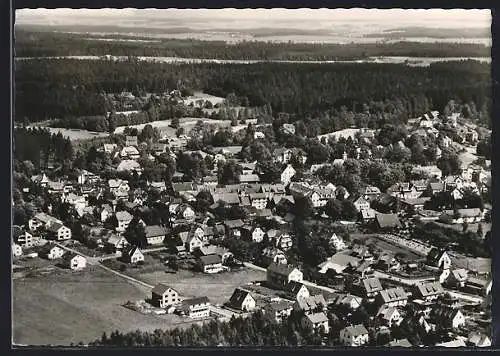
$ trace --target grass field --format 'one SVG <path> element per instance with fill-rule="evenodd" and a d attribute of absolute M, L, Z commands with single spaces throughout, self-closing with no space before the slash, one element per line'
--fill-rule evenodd
<path fill-rule="evenodd" d="M 13 342 L 17 344 L 36 345 L 70 345 L 70 343 L 89 342 L 101 337 L 103 332 L 109 333 L 117 329 L 124 332 L 131 331 L 138 329 L 151 331 L 155 329 L 189 325 L 191 323 L 175 315 L 154 316 L 142 314 L 128 309 L 122 306 L 128 300 L 134 301 L 146 298 L 150 295 L 150 289 L 137 286 L 96 266 L 90 266 L 87 270 L 80 272 L 65 271 L 52 275 L 29 278 L 17 279 L 13 281 L 13 307 L 12 311 L 13 337 Z"/>
<path fill-rule="evenodd" d="M 103 137 L 107 137 L 110 135 L 106 132 L 97 132 L 85 130 L 77 129 L 56 128 L 48 127 L 42 127 L 48 129 L 51 133 L 56 134 L 61 133 L 65 137 L 69 138 L 71 141 L 78 140 L 86 140 L 94 138 Z M 28 127 L 35 127 L 38 125 L 32 125 Z"/>
<path fill-rule="evenodd" d="M 228 301 L 236 287 L 247 284 L 248 282 L 265 280 L 266 276 L 265 272 L 244 268 L 244 269 L 210 275 L 199 272 L 193 272 L 185 270 L 179 270 L 176 274 L 167 273 L 163 270 L 149 273 L 134 274 L 135 277 L 147 283 L 154 285 L 158 283 L 163 283 L 177 290 L 182 297 L 196 297 L 207 296 L 213 304 L 222 304 Z"/>

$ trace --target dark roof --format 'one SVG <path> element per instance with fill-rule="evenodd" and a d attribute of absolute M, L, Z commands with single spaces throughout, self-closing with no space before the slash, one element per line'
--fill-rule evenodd
<path fill-rule="evenodd" d="M 175 291 L 174 289 L 166 285 L 159 283 L 161 284 L 157 284 L 152 290 L 152 293 L 160 295 L 162 295 L 170 289 L 174 290 Z"/>
<path fill-rule="evenodd" d="M 460 310 L 449 306 L 443 305 L 437 305 L 431 310 L 430 317 L 436 321 L 449 321 L 453 319 Z"/>
<path fill-rule="evenodd" d="M 274 273 L 282 275 L 287 276 L 296 268 L 288 265 L 278 264 L 273 262 L 267 267 L 267 271 L 270 272 L 274 272 Z"/>
<path fill-rule="evenodd" d="M 205 265 L 217 264 L 222 263 L 222 257 L 217 254 L 210 254 L 208 255 L 199 257 L 204 266 Z"/>
<path fill-rule="evenodd" d="M 290 281 L 286 287 L 287 292 L 293 295 L 296 295 L 304 285 L 304 284 L 301 283 L 296 281 Z"/>
<path fill-rule="evenodd" d="M 240 308 L 242 304 L 245 299 L 250 293 L 249 291 L 244 290 L 240 288 L 236 288 L 232 295 L 230 299 L 230 304 L 235 307 Z"/>

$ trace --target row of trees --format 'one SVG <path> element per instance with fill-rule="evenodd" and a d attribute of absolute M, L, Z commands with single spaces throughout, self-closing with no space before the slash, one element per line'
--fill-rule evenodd
<path fill-rule="evenodd" d="M 409 42 L 358 44 L 338 44 L 284 43 L 249 41 L 244 41 L 229 45 L 224 41 L 203 41 L 199 40 L 163 39 L 148 43 L 115 41 L 98 41 L 82 37 L 78 34 L 73 34 L 50 32 L 32 32 L 16 28 L 16 57 L 41 56 L 90 55 L 143 56 L 161 56 L 172 57 L 234 59 L 289 60 L 321 60 L 354 59 L 363 58 L 371 56 L 405 56 L 438 57 L 490 57 L 490 47 L 481 44 L 465 43 L 456 44 Z M 109 30 L 105 32 L 115 32 L 117 29 Z M 72 27 L 71 31 L 77 31 Z M 119 38 L 127 37 L 124 35 Z"/>

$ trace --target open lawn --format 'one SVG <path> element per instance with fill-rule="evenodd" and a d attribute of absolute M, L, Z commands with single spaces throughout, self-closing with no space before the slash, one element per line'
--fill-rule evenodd
<path fill-rule="evenodd" d="M 252 281 L 261 281 L 266 279 L 266 274 L 263 272 L 246 268 L 218 274 L 207 274 L 185 270 L 180 270 L 175 273 L 166 273 L 164 269 L 158 271 L 138 274 L 134 274 L 135 277 L 147 283 L 154 285 L 159 283 L 163 283 L 177 290 L 181 296 L 186 298 L 207 296 L 213 304 L 222 304 L 228 301 L 232 294 L 235 288 L 246 284 Z"/>
<path fill-rule="evenodd" d="M 134 301 L 146 298 L 150 295 L 150 290 L 144 287 L 140 287 L 96 266 L 90 266 L 84 271 L 78 272 L 64 271 L 60 273 L 30 278 L 17 279 L 13 281 L 13 340 L 15 344 L 38 345 L 67 345 L 80 342 L 86 343 L 101 337 L 103 332 L 109 333 L 117 329 L 124 332 L 131 331 L 138 329 L 151 331 L 158 328 L 167 328 L 175 325 L 184 326 L 192 323 L 174 315 L 165 315 L 161 316 L 145 315 L 128 309 L 122 306 L 127 300 Z"/>

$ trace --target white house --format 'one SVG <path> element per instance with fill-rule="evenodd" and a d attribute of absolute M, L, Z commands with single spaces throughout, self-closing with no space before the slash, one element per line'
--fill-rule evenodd
<path fill-rule="evenodd" d="M 58 241 L 67 240 L 71 239 L 72 236 L 71 229 L 59 223 L 54 223 L 49 226 L 48 231 L 49 231 L 51 236 L 53 237 Z"/>
<path fill-rule="evenodd" d="M 328 319 L 325 313 L 324 312 L 320 312 L 318 313 L 310 314 L 304 315 L 304 316 L 302 320 L 303 325 L 310 328 L 311 329 L 316 332 L 320 330 L 322 330 L 323 333 L 327 334 L 329 331 L 329 326 Z"/>
<path fill-rule="evenodd" d="M 256 302 L 250 292 L 241 288 L 236 288 L 231 297 L 229 303 L 233 308 L 244 311 L 253 311 L 256 307 Z"/>
<path fill-rule="evenodd" d="M 398 325 L 402 322 L 402 318 L 401 314 L 397 308 L 391 307 L 382 306 L 379 310 L 377 314 L 377 316 L 384 326 L 385 325 L 391 327 L 394 325 Z"/>
<path fill-rule="evenodd" d="M 271 263 L 267 268 L 267 282 L 271 285 L 283 289 L 291 281 L 302 282 L 303 278 L 303 273 L 297 268 L 290 266 L 275 263 Z"/>
<path fill-rule="evenodd" d="M 15 243 L 12 243 L 12 254 L 14 257 L 18 257 L 22 255 L 23 253 L 21 246 Z"/>
<path fill-rule="evenodd" d="M 360 197 L 354 201 L 354 205 L 358 211 L 359 212 L 363 210 L 366 210 L 370 208 L 370 203 L 362 197 Z"/>
<path fill-rule="evenodd" d="M 185 315 L 191 318 L 205 318 L 209 317 L 210 313 L 210 300 L 206 297 L 199 297 L 197 298 L 188 299 L 183 301 L 180 309 Z"/>
<path fill-rule="evenodd" d="M 118 232 L 124 232 L 127 228 L 133 217 L 131 214 L 126 211 L 120 211 L 115 214 L 117 222 L 117 225 L 115 229 Z"/>
<path fill-rule="evenodd" d="M 152 303 L 153 305 L 161 308 L 165 308 L 174 304 L 176 304 L 181 301 L 181 300 L 177 291 L 170 287 L 160 283 L 160 284 L 156 285 L 152 290 Z"/>
<path fill-rule="evenodd" d="M 80 255 L 73 253 L 69 254 L 64 255 L 65 265 L 72 270 L 80 270 L 85 268 L 87 262 L 86 258 Z"/>
<path fill-rule="evenodd" d="M 339 251 L 344 250 L 347 246 L 341 237 L 340 237 L 335 233 L 334 232 L 330 239 L 330 243 L 335 249 L 335 251 Z"/>
<path fill-rule="evenodd" d="M 144 256 L 141 250 L 136 246 L 131 246 L 127 248 L 126 249 L 122 255 L 122 259 L 126 262 L 133 264 L 139 263 L 140 262 L 144 262 Z"/>
<path fill-rule="evenodd" d="M 140 156 L 139 152 L 136 147 L 132 146 L 126 146 L 121 150 L 120 155 L 122 158 L 126 158 L 134 160 L 139 158 Z"/>
<path fill-rule="evenodd" d="M 285 186 L 289 184 L 291 181 L 292 177 L 296 174 L 296 170 L 289 164 L 283 171 L 281 174 L 281 183 L 285 185 Z"/>
<path fill-rule="evenodd" d="M 50 260 L 54 260 L 60 258 L 64 255 L 65 251 L 61 248 L 58 246 L 48 246 L 42 251 L 42 255 L 43 255 Z"/>
<path fill-rule="evenodd" d="M 357 324 L 359 325 L 349 326 L 345 328 L 340 331 L 340 339 L 341 343 L 347 346 L 356 347 L 364 345 L 369 342 L 369 335 L 367 329 L 361 324 Z"/>

